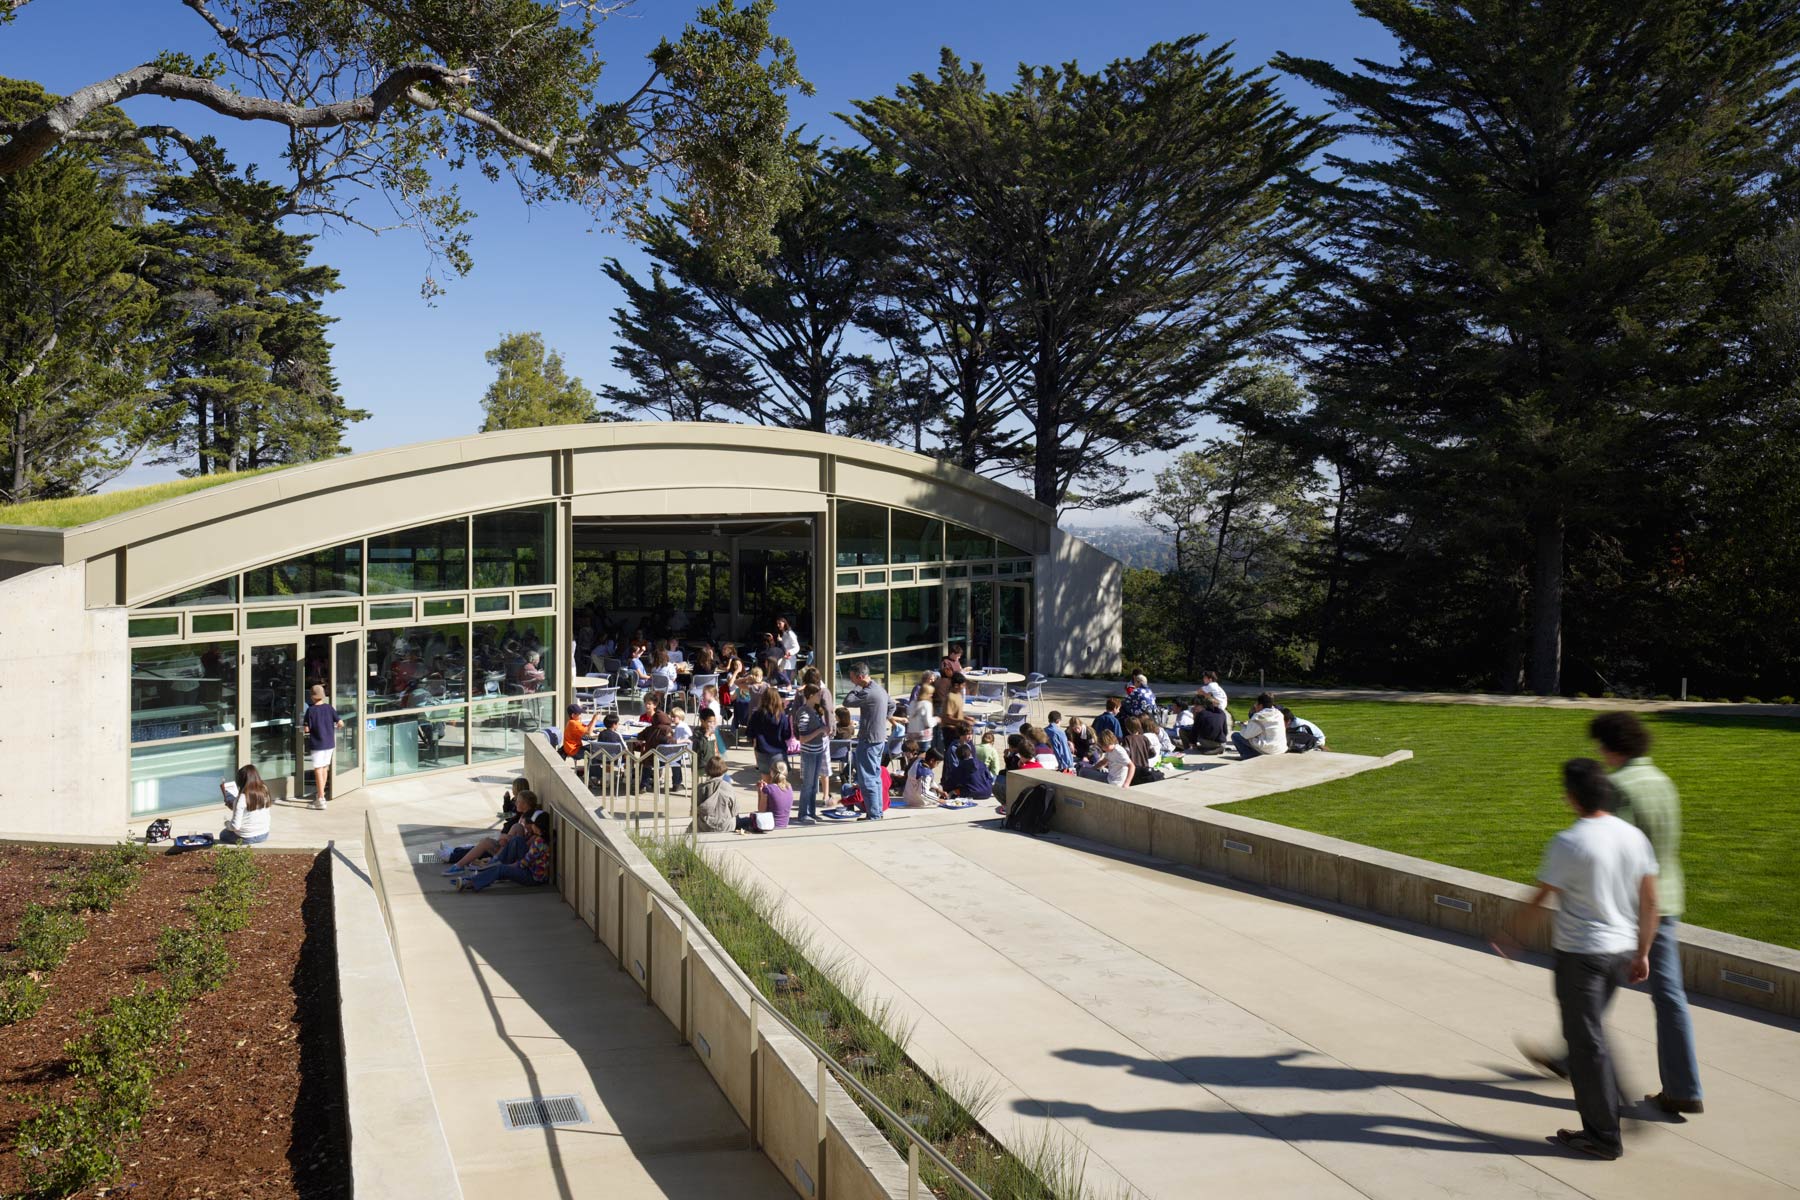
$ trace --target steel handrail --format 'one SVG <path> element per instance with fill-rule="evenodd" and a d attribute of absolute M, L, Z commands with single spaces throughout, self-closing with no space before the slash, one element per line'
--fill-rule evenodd
<path fill-rule="evenodd" d="M 679 923 L 684 949 L 698 944 L 710 950 L 733 978 L 745 989 L 750 1009 L 752 1061 L 758 1053 L 758 1011 L 765 1011 L 812 1054 L 820 1072 L 817 1102 L 822 1135 L 825 1105 L 824 1072 L 829 1072 L 905 1136 L 908 1141 L 908 1200 L 916 1200 L 919 1186 L 919 1152 L 924 1154 L 975 1200 L 994 1200 L 915 1129 L 765 997 L 755 983 L 705 925 L 689 913 L 684 901 L 663 895 L 661 889 L 671 886 L 659 872 L 651 880 L 583 824 L 590 816 L 583 811 L 580 819 L 570 820 L 570 814 L 559 813 L 584 843 L 588 843 L 618 866 L 622 876 L 628 874 L 642 884 L 648 897 Z M 635 752 L 626 750 L 633 785 L 643 761 L 655 757 L 655 751 Z M 647 1000 L 654 1002 L 652 969 L 647 960 L 643 970 Z M 753 1074 L 751 1099 L 753 1140 L 758 1137 L 754 1120 L 759 1108 Z M 687 1040 L 685 997 L 690 993 L 685 974 L 683 980 L 684 1001 L 681 1034 Z M 648 960 L 650 911 L 646 909 L 646 956 Z M 622 937 L 617 955 L 623 968 L 625 951 Z M 599 909 L 596 902 L 595 923 L 598 938 Z M 684 953 L 682 971 L 691 970 Z M 622 902 L 618 919 L 623 932 Z M 657 824 L 653 812 L 652 829 Z"/>

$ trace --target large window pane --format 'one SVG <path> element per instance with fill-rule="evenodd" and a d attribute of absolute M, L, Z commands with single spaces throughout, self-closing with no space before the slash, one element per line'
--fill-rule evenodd
<path fill-rule="evenodd" d="M 555 506 L 541 505 L 527 508 L 480 514 L 473 518 L 474 575 L 476 588 L 543 586 L 554 582 Z"/>
<path fill-rule="evenodd" d="M 524 740 L 544 728 L 559 728 L 553 696 L 541 696 L 518 701 L 495 703 L 479 703 L 473 706 L 471 725 L 472 753 L 474 761 L 483 762 L 520 756 L 524 753 Z"/>
<path fill-rule="evenodd" d="M 373 718 L 368 732 L 365 777 L 372 781 L 464 764 L 468 708 L 458 705 L 437 712 Z"/>
<path fill-rule="evenodd" d="M 865 565 L 881 565 L 887 562 L 887 524 L 888 510 L 880 506 L 840 500 L 837 504 L 836 564 L 841 567 Z"/>
<path fill-rule="evenodd" d="M 132 648 L 131 655 L 130 717 L 132 742 L 141 742 L 229 731 L 236 729 L 238 664 L 238 647 L 235 641 Z"/>
<path fill-rule="evenodd" d="M 553 693 L 556 687 L 557 655 L 554 617 L 517 617 L 510 620 L 476 625 L 474 636 L 473 694 L 475 698 Z"/>
<path fill-rule="evenodd" d="M 850 681 L 848 675 L 849 668 L 853 663 L 862 662 L 868 667 L 872 678 L 886 688 L 888 684 L 887 654 L 855 655 L 837 658 L 835 667 L 834 692 L 840 703 L 854 686 Z"/>
<path fill-rule="evenodd" d="M 740 551 L 739 608 L 744 625 L 739 632 L 746 637 L 772 629 L 775 618 L 786 617 L 802 642 L 810 645 L 812 635 L 810 600 L 811 588 L 811 554 L 803 550 L 765 549 L 746 548 Z"/>
<path fill-rule="evenodd" d="M 360 595 L 362 588 L 361 543 L 350 543 L 323 549 L 276 564 L 247 571 L 244 576 L 244 595 L 246 600 L 273 599 L 310 599 Z"/>
<path fill-rule="evenodd" d="M 370 713 L 407 708 L 423 708 L 459 702 L 467 698 L 468 656 L 466 642 L 468 627 L 461 623 L 376 629 L 367 632 L 367 700 Z"/>
<path fill-rule="evenodd" d="M 867 651 L 885 649 L 887 645 L 887 622 L 888 594 L 884 591 L 840 593 L 837 598 L 837 653 L 840 659 Z"/>
<path fill-rule="evenodd" d="M 953 561 L 961 561 L 992 558 L 995 553 L 995 542 L 993 538 L 962 526 L 950 524 L 947 529 L 946 544 L 947 558 Z"/>
<path fill-rule="evenodd" d="M 1031 583 L 999 585 L 996 619 L 996 656 L 998 664 L 1010 671 L 1024 673 L 1030 670 L 1029 644 L 1031 625 Z"/>
<path fill-rule="evenodd" d="M 218 805 L 220 801 L 219 783 L 236 773 L 237 738 L 229 736 L 215 740 L 178 743 L 170 745 L 134 747 L 131 753 L 131 790 L 130 811 L 134 816 L 175 809 Z"/>
<path fill-rule="evenodd" d="M 892 550 L 891 561 L 895 563 L 936 562 L 943 558 L 943 541 L 944 523 L 938 519 L 895 508 L 892 512 Z"/>
<path fill-rule="evenodd" d="M 937 645 L 942 639 L 942 589 L 935 587 L 896 589 L 892 591 L 891 646 Z"/>
<path fill-rule="evenodd" d="M 147 606 L 159 608 L 176 607 L 202 607 L 232 604 L 237 601 L 238 580 L 235 575 L 198 586 Z"/>
<path fill-rule="evenodd" d="M 370 594 L 384 594 L 421 591 L 463 590 L 468 586 L 467 553 L 468 521 L 460 518 L 370 538 L 368 570 Z"/>
<path fill-rule="evenodd" d="M 927 670 L 936 670 L 941 662 L 941 646 L 925 649 L 895 652 L 890 657 L 889 688 L 899 699 L 905 700 Z"/>

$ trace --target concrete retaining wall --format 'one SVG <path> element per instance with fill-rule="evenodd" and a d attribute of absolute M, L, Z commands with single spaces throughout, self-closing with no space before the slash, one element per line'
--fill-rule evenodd
<path fill-rule="evenodd" d="M 461 1200 L 461 1189 L 427 1075 L 393 949 L 361 842 L 346 842 L 330 846 L 339 997 L 353 1194 L 357 1200 L 412 1200 L 425 1196 Z"/>
<path fill-rule="evenodd" d="M 690 935 L 684 945 L 681 917 L 685 916 L 690 930 L 705 928 L 620 827 L 594 819 L 587 789 L 541 739 L 526 739 L 525 776 L 555 820 L 557 831 L 557 886 L 565 900 L 689 1044 L 752 1133 L 752 1139 L 802 1197 L 830 1196 L 831 1200 L 895 1200 L 906 1195 L 906 1164 L 834 1078 L 826 1077 L 826 1131 L 823 1173 L 817 1127 L 818 1068 L 811 1051 L 765 1015 L 753 1036 L 749 991 L 733 967 Z"/>
<path fill-rule="evenodd" d="M 1161 858 L 1213 874 L 1482 938 L 1526 904 L 1534 890 L 1526 885 L 1153 794 L 1064 775 L 1032 772 L 1008 776 L 1008 793 L 1042 782 L 1057 792 L 1053 830 L 1134 853 Z M 1687 990 L 1793 1017 L 1800 1017 L 1800 952 L 1704 928 L 1683 925 L 1681 951 Z M 1542 937 L 1535 950 L 1549 949 Z"/>
<path fill-rule="evenodd" d="M 124 609 L 86 607 L 86 567 L 78 564 L 39 567 L 0 581 L 0 806 L 0 828 L 19 835 L 42 834 L 58 838 L 93 837 L 116 840 L 127 833 L 129 660 Z"/>

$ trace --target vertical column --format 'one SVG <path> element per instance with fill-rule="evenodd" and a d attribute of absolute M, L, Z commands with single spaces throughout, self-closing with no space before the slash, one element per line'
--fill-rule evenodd
<path fill-rule="evenodd" d="M 836 644 L 835 531 L 836 520 L 835 501 L 828 496 L 826 507 L 814 522 L 813 572 L 815 663 L 818 667 L 828 695 L 833 694 L 836 676 L 835 649 Z"/>

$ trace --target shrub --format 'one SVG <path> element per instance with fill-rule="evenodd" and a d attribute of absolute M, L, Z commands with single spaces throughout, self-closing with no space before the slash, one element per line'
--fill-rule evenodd
<path fill-rule="evenodd" d="M 25 1181 L 32 1193 L 49 1196 L 69 1196 L 116 1174 L 121 1166 L 112 1140 L 96 1117 L 97 1104 L 85 1098 L 77 1098 L 69 1103 L 46 1105 L 20 1124 L 17 1136 L 18 1150 L 24 1164 Z"/>
<path fill-rule="evenodd" d="M 211 929 L 170 927 L 160 934 L 157 966 L 169 982 L 169 990 L 184 1000 L 215 989 L 223 984 L 233 964 L 220 933 Z"/>
<path fill-rule="evenodd" d="M 34 903 L 28 906 L 21 917 L 16 941 L 18 965 L 28 972 L 46 972 L 61 963 L 72 946 L 85 935 L 85 927 L 80 917 L 74 913 Z"/>
<path fill-rule="evenodd" d="M 46 989 L 42 983 L 28 974 L 14 974 L 0 978 L 0 1026 L 13 1024 L 31 1017 L 40 1009 L 45 999 Z"/>
<path fill-rule="evenodd" d="M 148 858 L 148 849 L 132 843 L 120 843 L 96 852 L 85 865 L 81 872 L 59 884 L 67 895 L 63 906 L 72 911 L 110 911 L 113 905 L 135 885 L 139 870 Z"/>

